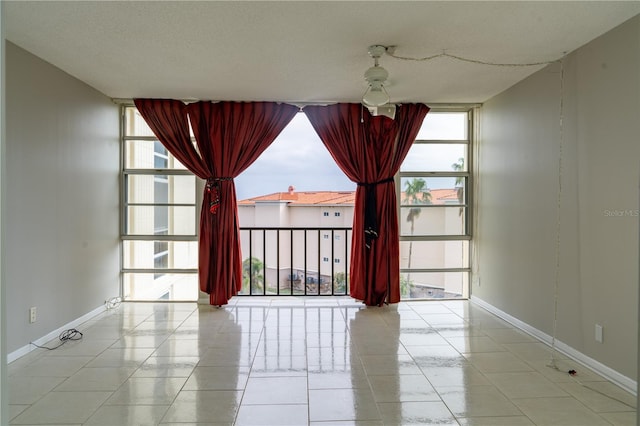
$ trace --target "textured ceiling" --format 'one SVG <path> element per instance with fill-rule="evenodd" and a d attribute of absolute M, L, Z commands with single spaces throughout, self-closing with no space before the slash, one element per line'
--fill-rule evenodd
<path fill-rule="evenodd" d="M 373 62 L 366 52 L 370 44 L 396 45 L 397 56 L 424 57 L 443 52 L 486 61 L 514 63 L 555 60 L 640 13 L 639 1 L 510 1 L 491 2 L 477 1 L 345 1 L 341 2 L 325 1 L 229 1 L 61 2 L 3 1 L 7 39 L 114 98 L 141 97 L 224 100 L 267 100 L 297 102 L 359 101 L 365 89 L 363 73 Z M 442 58 L 422 62 L 404 61 L 383 55 L 381 63 L 391 75 L 387 89 L 393 102 L 417 101 L 431 103 L 484 102 L 542 67 L 519 68 L 486 66 Z"/>

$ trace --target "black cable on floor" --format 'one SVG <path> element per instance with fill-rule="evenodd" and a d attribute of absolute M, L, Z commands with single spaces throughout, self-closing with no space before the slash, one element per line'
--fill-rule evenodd
<path fill-rule="evenodd" d="M 31 342 L 30 343 L 38 348 L 50 350 L 54 350 L 57 349 L 69 341 L 76 341 L 82 339 L 83 335 L 84 334 L 74 328 L 63 331 L 59 336 L 60 343 L 56 347 L 51 347 L 41 346 Z"/>

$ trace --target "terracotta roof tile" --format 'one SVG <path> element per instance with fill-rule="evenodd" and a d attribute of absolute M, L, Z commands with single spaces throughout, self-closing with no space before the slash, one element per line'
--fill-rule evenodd
<path fill-rule="evenodd" d="M 260 196 L 238 201 L 238 205 L 253 205 L 257 202 L 286 202 L 291 205 L 351 205 L 355 204 L 355 191 L 342 191 L 338 192 L 332 191 L 309 191 L 305 192 L 296 192 L 292 193 L 286 192 L 281 192 Z"/>
<path fill-rule="evenodd" d="M 291 205 L 355 205 L 355 191 L 342 191 L 338 192 L 330 191 L 308 191 L 306 192 L 296 192 L 292 193 L 286 192 L 279 192 L 260 196 L 238 201 L 238 205 L 253 205 L 257 202 L 286 202 Z M 432 204 L 444 204 L 448 201 L 457 201 L 457 191 L 454 187 L 447 189 L 430 189 Z M 406 195 L 403 191 L 402 196 L 403 202 L 406 201 Z"/>
<path fill-rule="evenodd" d="M 448 188 L 446 189 L 432 189 L 429 191 L 431 195 L 431 200 L 432 204 L 436 205 L 443 204 L 448 201 L 457 201 L 457 188 Z M 402 191 L 402 198 L 403 202 L 406 202 L 406 193 Z M 417 198 L 420 199 L 420 197 Z"/>

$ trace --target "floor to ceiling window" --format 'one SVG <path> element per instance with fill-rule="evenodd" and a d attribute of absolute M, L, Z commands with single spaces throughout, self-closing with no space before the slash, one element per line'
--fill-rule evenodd
<path fill-rule="evenodd" d="M 196 231 L 197 216 L 196 211 L 196 177 L 170 154 L 156 138 L 133 106 L 123 106 L 122 231 L 122 295 L 125 300 L 195 300 L 198 296 L 197 273 L 198 251 Z"/>
<path fill-rule="evenodd" d="M 400 229 L 401 289 L 402 299 L 437 298 L 467 298 L 470 268 L 471 212 L 471 156 L 473 111 L 467 108 L 440 110 L 434 108 L 427 116 L 417 138 L 402 165 L 397 180 L 399 201 L 398 218 Z M 197 226 L 199 213 L 197 200 L 202 189 L 194 175 L 169 153 L 153 134 L 133 105 L 123 106 L 122 123 L 123 161 L 122 168 L 122 296 L 126 300 L 198 300 L 197 266 L 198 262 Z M 267 174 L 247 180 L 241 175 L 237 180 L 239 194 L 250 188 L 257 195 L 280 193 L 284 184 L 294 183 L 301 190 L 289 188 L 301 197 L 305 190 L 303 178 L 306 174 L 287 174 L 286 180 L 276 180 L 271 188 L 268 177 L 277 173 L 279 163 L 296 154 L 284 148 L 275 161 L 265 152 Z M 249 202 L 239 202 L 241 226 L 256 226 L 256 223 L 244 223 L 247 219 L 260 217 L 262 227 L 321 226 L 317 224 L 281 222 L 282 217 L 267 224 L 265 215 L 254 212 L 248 216 L 245 210 L 264 206 Z M 348 254 L 344 254 L 344 262 L 334 255 L 317 257 L 327 264 L 331 263 L 337 271 L 348 270 Z M 343 218 L 338 211 L 331 214 L 331 218 L 343 220 L 343 226 L 350 226 L 353 204 L 346 203 Z M 323 175 L 308 194 L 316 194 L 324 190 L 331 178 Z M 243 257 L 256 256 L 257 245 L 250 248 L 243 243 Z M 318 138 L 309 126 L 310 135 L 300 134 L 295 139 Z M 296 203 L 287 203 L 288 207 L 309 211 L 313 205 L 298 207 Z M 270 149 L 278 148 L 279 141 L 287 135 L 286 130 Z M 293 258 L 289 253 L 282 258 Z M 293 221 L 294 216 L 284 215 Z M 343 241 L 335 243 L 342 247 Z"/>
<path fill-rule="evenodd" d="M 467 109 L 461 110 L 440 110 L 434 109 L 426 117 L 416 140 L 400 168 L 398 183 L 401 266 L 401 293 L 403 299 L 468 297 L 468 285 L 470 268 L 469 259 L 469 243 L 471 238 L 470 203 L 471 199 L 470 182 L 472 111 Z"/>

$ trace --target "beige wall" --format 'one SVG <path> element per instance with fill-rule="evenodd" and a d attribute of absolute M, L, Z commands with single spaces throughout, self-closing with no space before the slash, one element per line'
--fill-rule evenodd
<path fill-rule="evenodd" d="M 4 196 L 2 213 L 6 231 L 2 235 L 5 248 L 4 283 L 6 289 L 7 353 L 12 352 L 102 306 L 106 299 L 119 295 L 119 132 L 118 107 L 105 96 L 83 83 L 9 42 L 6 48 L 6 159 Z M 31 306 L 37 307 L 38 318 L 35 324 L 28 323 L 28 311 Z"/>
<path fill-rule="evenodd" d="M 0 2 L 0 424 L 7 424 L 9 417 L 8 410 L 7 373 L 7 347 L 6 332 L 7 328 L 6 319 L 6 308 L 7 302 L 5 294 L 6 281 L 4 279 L 4 209 L 5 203 L 4 199 L 5 171 L 5 92 L 6 87 L 5 80 L 5 47 L 4 24 L 4 2 Z"/>
<path fill-rule="evenodd" d="M 640 17 L 636 17 L 570 54 L 564 64 L 562 183 L 560 243 L 561 248 L 558 302 L 558 340 L 632 380 L 637 381 L 638 273 L 638 193 L 640 154 Z M 472 281 L 472 295 L 549 335 L 553 334 L 558 173 L 559 168 L 560 66 L 554 63 L 487 102 L 482 108 L 478 164 L 479 176 L 477 245 L 478 249 L 478 274 Z M 604 343 L 596 343 L 594 336 L 595 323 L 604 325 Z"/>

